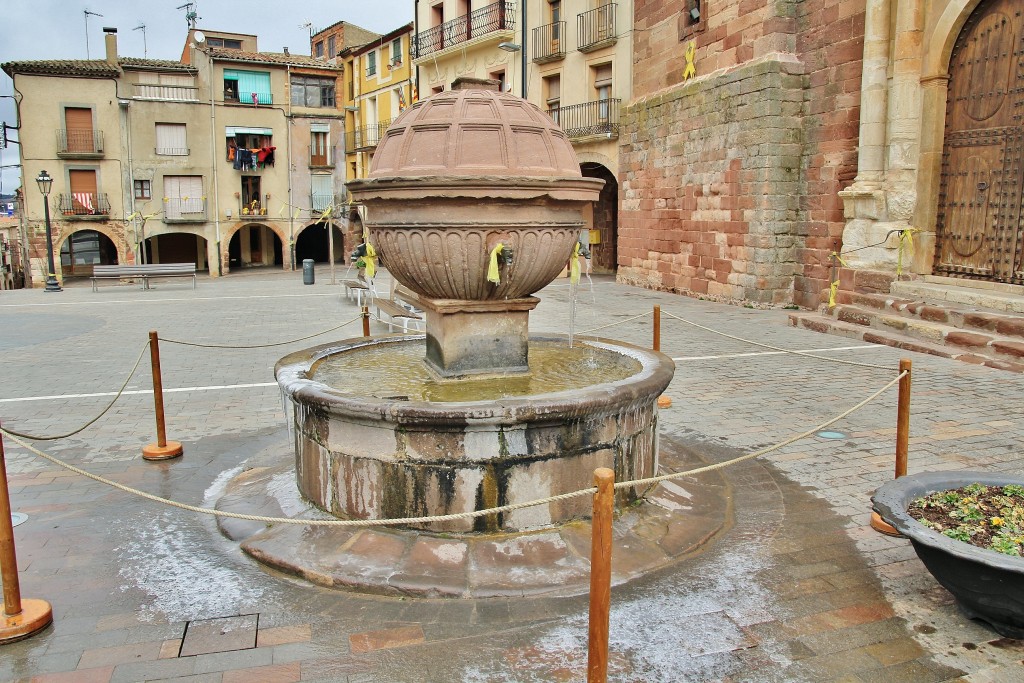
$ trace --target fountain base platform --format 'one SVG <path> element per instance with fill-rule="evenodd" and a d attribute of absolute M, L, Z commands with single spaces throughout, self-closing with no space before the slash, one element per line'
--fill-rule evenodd
<path fill-rule="evenodd" d="M 531 532 L 447 534 L 404 528 L 372 527 L 361 528 L 262 523 L 218 517 L 219 528 L 226 537 L 239 542 L 243 551 L 267 566 L 321 586 L 372 594 L 429 598 L 477 598 L 523 596 L 576 596 L 589 591 L 590 522 L 582 519 Z M 637 503 L 619 510 L 614 521 L 612 580 L 617 586 L 668 566 L 703 549 L 733 524 L 731 483 L 719 471 L 661 483 Z M 291 458 L 286 448 L 274 448 L 252 459 L 249 468 L 230 481 L 215 507 L 220 510 L 253 515 L 316 519 L 332 518 L 302 499 L 295 488 Z M 701 455 L 663 436 L 661 440 L 661 471 L 680 471 L 709 464 Z"/>

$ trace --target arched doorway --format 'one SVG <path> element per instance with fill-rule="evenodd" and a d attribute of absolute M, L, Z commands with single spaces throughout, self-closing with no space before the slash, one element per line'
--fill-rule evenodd
<path fill-rule="evenodd" d="M 295 248 L 296 263 L 300 265 L 304 259 L 311 259 L 318 263 L 329 263 L 329 243 L 327 228 L 328 224 L 324 222 L 309 225 L 303 228 L 296 239 Z M 333 223 L 333 243 L 335 263 L 345 263 L 345 249 L 344 236 L 342 231 L 337 223 Z"/>
<path fill-rule="evenodd" d="M 1018 68 L 1019 55 L 1024 54 L 1024 15 L 1020 11 L 1020 0 L 985 0 L 974 10 L 959 34 L 951 55 L 940 183 L 934 272 L 955 277 L 1024 283 L 1024 224 L 1022 220 L 1024 193 L 1024 145 L 1019 144 L 1024 134 L 1024 72 Z"/>
<path fill-rule="evenodd" d="M 597 163 L 585 163 L 580 166 L 583 177 L 605 180 L 605 184 L 601 191 L 599 199 L 592 206 L 592 217 L 590 237 L 592 257 L 591 266 L 595 272 L 614 273 L 617 267 L 617 229 L 618 207 L 618 186 L 616 176 L 604 166 Z"/>
<path fill-rule="evenodd" d="M 146 263 L 195 263 L 198 271 L 208 271 L 207 252 L 207 241 L 204 237 L 190 233 L 168 233 L 149 237 L 145 241 L 145 253 Z"/>
<path fill-rule="evenodd" d="M 244 268 L 279 266 L 283 266 L 283 251 L 281 239 L 275 231 L 267 225 L 259 224 L 249 224 L 240 227 L 231 237 L 228 248 L 229 264 L 229 270 Z"/>
<path fill-rule="evenodd" d="M 119 263 L 116 245 L 109 237 L 95 230 L 82 230 L 72 233 L 60 246 L 60 265 L 62 277 L 87 277 L 92 275 L 94 265 L 111 265 Z"/>

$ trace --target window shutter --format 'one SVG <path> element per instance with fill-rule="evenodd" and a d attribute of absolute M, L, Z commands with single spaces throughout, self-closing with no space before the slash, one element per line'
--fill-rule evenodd
<path fill-rule="evenodd" d="M 598 88 L 611 85 L 612 81 L 612 66 L 610 63 L 598 66 L 594 68 L 594 86 Z"/>
<path fill-rule="evenodd" d="M 168 155 L 185 155 L 188 153 L 186 136 L 186 124 L 166 124 L 156 123 L 156 153 Z"/>

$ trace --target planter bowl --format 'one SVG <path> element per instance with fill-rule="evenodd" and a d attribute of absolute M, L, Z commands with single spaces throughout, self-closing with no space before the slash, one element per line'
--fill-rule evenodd
<path fill-rule="evenodd" d="M 990 486 L 1024 485 L 1024 477 L 980 471 L 954 471 L 950 472 L 928 472 L 905 476 L 887 483 L 878 489 L 872 498 L 875 510 L 885 520 L 911 541 L 920 559 L 938 582 L 953 594 L 959 608 L 969 618 L 985 621 L 1002 636 L 1019 639 L 1024 637 L 1024 559 L 977 547 L 948 537 L 925 526 L 912 517 L 907 510 L 913 500 L 935 492 L 954 489 L 974 483 Z"/>

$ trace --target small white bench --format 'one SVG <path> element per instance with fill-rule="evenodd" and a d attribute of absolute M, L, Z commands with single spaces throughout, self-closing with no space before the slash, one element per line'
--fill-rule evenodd
<path fill-rule="evenodd" d="M 345 294 L 347 298 L 351 300 L 355 296 L 357 306 L 362 307 L 362 297 L 369 292 L 369 288 L 367 284 L 358 280 L 347 279 L 342 281 L 345 288 Z"/>
<path fill-rule="evenodd" d="M 416 308 L 416 296 L 401 286 L 392 278 L 389 299 L 375 298 L 370 301 L 370 305 L 377 309 L 377 319 L 389 326 L 389 331 L 394 329 L 396 325 L 401 324 L 403 333 L 408 333 L 411 325 L 416 331 L 420 331 L 424 319 L 421 311 Z M 384 319 L 385 314 L 389 319 Z"/>
<path fill-rule="evenodd" d="M 105 279 L 143 279 L 143 289 L 149 289 L 149 282 L 151 278 L 188 277 L 193 278 L 193 289 L 196 289 L 196 265 L 192 263 L 172 263 L 168 264 L 106 265 L 93 265 L 92 285 L 93 291 L 97 291 L 98 280 Z"/>

